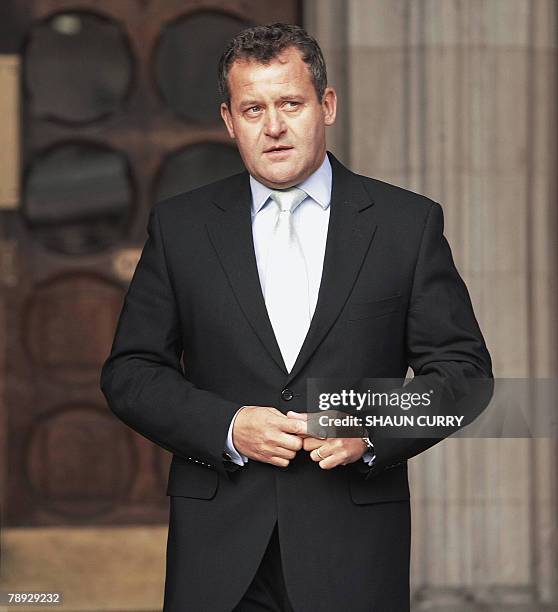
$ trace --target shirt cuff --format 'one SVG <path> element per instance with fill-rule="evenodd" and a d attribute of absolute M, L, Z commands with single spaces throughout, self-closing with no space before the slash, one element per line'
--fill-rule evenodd
<path fill-rule="evenodd" d="M 229 427 L 226 444 L 226 451 L 231 461 L 238 465 L 243 466 L 248 460 L 247 456 L 242 455 L 238 452 L 234 446 L 233 441 L 233 428 L 235 420 L 238 414 L 243 407 L 241 407 L 235 414 L 232 419 Z"/>

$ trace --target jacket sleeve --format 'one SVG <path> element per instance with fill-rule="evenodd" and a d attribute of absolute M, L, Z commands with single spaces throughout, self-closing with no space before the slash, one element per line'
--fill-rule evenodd
<path fill-rule="evenodd" d="M 450 248 L 443 234 L 443 211 L 439 204 L 433 202 L 427 215 L 417 259 L 406 322 L 406 344 L 407 360 L 414 373 L 412 381 L 397 393 L 430 393 L 433 401 L 428 409 L 429 414 L 444 415 L 460 414 L 465 417 L 461 425 L 453 428 L 439 427 L 428 428 L 429 437 L 425 437 L 425 428 L 416 426 L 405 429 L 404 436 L 399 428 L 375 427 L 369 431 L 376 455 L 373 467 L 366 472 L 363 465 L 358 468 L 368 478 L 384 470 L 398 465 L 429 448 L 474 420 L 489 403 L 493 390 L 493 379 L 491 359 L 474 314 L 468 291 L 454 264 Z"/>
<path fill-rule="evenodd" d="M 157 205 L 151 211 L 148 224 L 148 238 L 125 297 L 110 355 L 102 367 L 100 382 L 101 389 L 113 413 L 133 429 L 156 444 L 183 458 L 196 461 L 223 473 L 238 468 L 235 464 L 223 460 L 229 425 L 240 405 L 212 393 L 198 388 L 186 379 L 180 363 L 182 352 L 182 336 L 176 299 L 168 273 Z"/>

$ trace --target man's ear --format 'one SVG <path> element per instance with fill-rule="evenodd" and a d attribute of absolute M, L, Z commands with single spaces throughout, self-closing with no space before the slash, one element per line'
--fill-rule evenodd
<path fill-rule="evenodd" d="M 337 98 L 335 90 L 331 87 L 327 87 L 324 93 L 322 100 L 322 107 L 324 115 L 324 122 L 327 126 L 331 125 L 335 122 L 337 106 Z"/>
<path fill-rule="evenodd" d="M 234 129 L 230 112 L 228 107 L 226 103 L 221 103 L 220 108 L 220 113 L 223 120 L 227 129 L 230 138 L 234 139 L 235 137 Z"/>

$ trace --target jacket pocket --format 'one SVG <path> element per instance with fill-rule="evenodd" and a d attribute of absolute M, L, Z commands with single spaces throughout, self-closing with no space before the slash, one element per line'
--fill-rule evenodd
<path fill-rule="evenodd" d="M 410 493 L 408 481 L 407 466 L 406 462 L 391 468 L 386 469 L 377 475 L 365 480 L 364 475 L 354 470 L 349 470 L 349 490 L 351 499 L 354 503 L 359 505 L 398 501 L 406 501 L 410 499 Z"/>
<path fill-rule="evenodd" d="M 396 295 L 377 300 L 366 302 L 359 302 L 353 303 L 348 306 L 348 320 L 358 320 L 378 317 L 399 311 L 401 309 L 402 299 L 402 295 Z"/>
<path fill-rule="evenodd" d="M 217 491 L 219 480 L 219 475 L 217 471 L 190 460 L 173 455 L 169 473 L 166 495 L 202 499 L 209 500 L 215 497 Z"/>

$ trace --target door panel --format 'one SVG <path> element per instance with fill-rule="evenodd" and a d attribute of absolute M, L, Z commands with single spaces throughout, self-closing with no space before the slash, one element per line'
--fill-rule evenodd
<path fill-rule="evenodd" d="M 300 22 L 299 2 L 235 1 L 214 2 L 180 0 L 115 2 L 111 0 L 12 0 L 6 4 L 10 36 L 3 39 L 2 51 L 21 65 L 21 143 L 20 195 L 13 205 L 1 207 L 0 268 L 2 291 L 0 314 L 4 342 L 5 420 L 4 454 L 9 468 L 3 493 L 4 526 L 165 522 L 169 519 L 166 492 L 170 455 L 119 422 L 107 407 L 99 387 L 100 368 L 110 348 L 122 300 L 146 236 L 147 217 L 154 201 L 242 170 L 241 160 L 218 117 L 217 60 L 226 40 L 247 25 L 275 21 Z M 13 146 L 11 162 L 20 158 Z"/>

